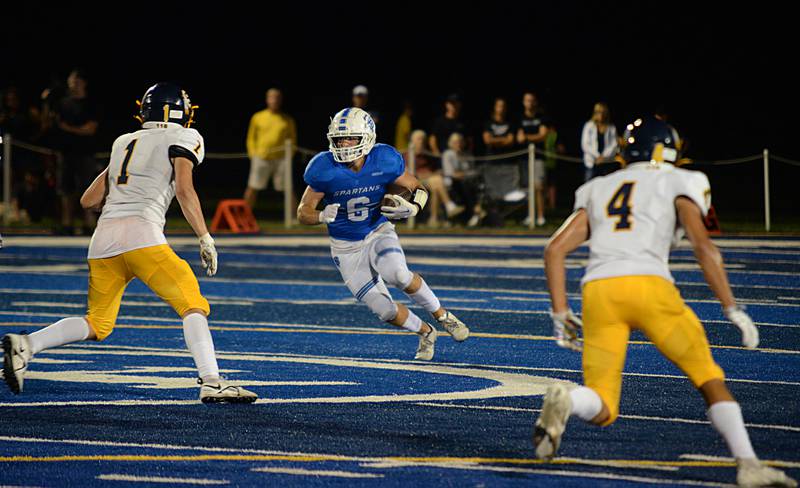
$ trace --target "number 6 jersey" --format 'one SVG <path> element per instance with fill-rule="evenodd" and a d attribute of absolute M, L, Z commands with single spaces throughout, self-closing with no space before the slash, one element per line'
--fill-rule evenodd
<path fill-rule="evenodd" d="M 710 205 L 710 186 L 706 175 L 700 172 L 681 169 L 667 163 L 653 164 L 646 162 L 639 162 L 606 176 L 593 179 L 578 188 L 575 195 L 575 210 L 584 209 L 588 216 L 590 232 L 590 257 L 582 283 L 605 278 L 636 275 L 657 275 L 674 282 L 668 267 L 669 253 L 679 225 L 674 202 L 677 197 L 683 196 L 692 200 L 706 216 Z"/>
<path fill-rule="evenodd" d="M 139 248 L 166 243 L 163 233 L 166 213 L 175 195 L 174 172 L 171 159 L 175 157 L 184 157 L 192 161 L 195 166 L 202 162 L 205 154 L 203 139 L 197 130 L 169 122 L 145 122 L 142 130 L 119 136 L 113 144 L 108 169 L 108 193 L 89 250 L 89 259 L 108 257 Z"/>
<path fill-rule="evenodd" d="M 393 147 L 383 144 L 376 144 L 366 157 L 364 164 L 359 172 L 352 171 L 345 164 L 336 162 L 330 151 L 319 153 L 308 163 L 304 176 L 305 181 L 314 191 L 326 194 L 323 201 L 326 205 L 337 203 L 341 205 L 334 221 L 327 225 L 330 238 L 347 241 L 362 241 L 370 232 L 389 220 L 380 212 L 380 202 L 386 192 L 386 187 L 402 175 L 405 170 L 405 163 L 402 157 Z"/>

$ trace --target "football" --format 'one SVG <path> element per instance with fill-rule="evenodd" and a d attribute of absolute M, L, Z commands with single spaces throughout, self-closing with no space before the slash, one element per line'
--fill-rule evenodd
<path fill-rule="evenodd" d="M 381 206 L 395 207 L 397 205 L 394 200 L 385 196 L 391 194 L 398 195 L 408 201 L 411 201 L 413 195 L 411 190 L 405 187 L 399 185 L 393 184 L 387 185 L 386 193 L 381 202 Z"/>

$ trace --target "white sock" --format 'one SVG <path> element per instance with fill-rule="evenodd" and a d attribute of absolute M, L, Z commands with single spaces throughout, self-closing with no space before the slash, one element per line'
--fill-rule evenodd
<path fill-rule="evenodd" d="M 219 380 L 219 370 L 215 355 L 213 342 L 208 325 L 207 319 L 203 314 L 197 313 L 193 313 L 183 317 L 183 326 L 184 336 L 187 346 L 193 357 L 200 377 L 206 383 L 213 383 Z"/>
<path fill-rule="evenodd" d="M 451 211 L 456 208 L 456 206 L 454 202 L 450 201 L 446 203 L 445 206 L 448 211 Z"/>
<path fill-rule="evenodd" d="M 737 402 L 729 401 L 724 401 L 712 404 L 707 411 L 707 415 L 713 426 L 725 440 L 731 453 L 735 458 L 740 459 L 757 458 L 752 446 L 743 419 L 740 407 Z"/>
<path fill-rule="evenodd" d="M 602 400 L 596 392 L 590 388 L 583 386 L 570 390 L 570 397 L 572 405 L 572 410 L 571 414 L 585 421 L 589 422 L 599 414 L 602 408 Z"/>
<path fill-rule="evenodd" d="M 420 331 L 422 323 L 421 319 L 409 310 L 407 318 L 401 327 L 417 334 Z"/>
<path fill-rule="evenodd" d="M 441 308 L 440 302 L 425 281 L 420 276 L 421 285 L 417 292 L 408 295 L 413 301 L 425 309 L 427 312 L 432 313 Z"/>
<path fill-rule="evenodd" d="M 32 355 L 46 349 L 49 349 L 63 345 L 85 340 L 90 335 L 90 328 L 84 317 L 68 317 L 35 332 L 27 336 Z"/>

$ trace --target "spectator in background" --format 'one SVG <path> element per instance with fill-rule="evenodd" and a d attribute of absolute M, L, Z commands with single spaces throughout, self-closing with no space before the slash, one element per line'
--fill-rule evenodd
<path fill-rule="evenodd" d="M 408 150 L 408 146 L 413 126 L 412 122 L 413 112 L 413 104 L 407 100 L 404 103 L 404 109 L 397 121 L 395 129 L 395 141 L 394 145 L 397 150 L 402 153 L 406 152 Z"/>
<path fill-rule="evenodd" d="M 507 117 L 507 101 L 503 98 L 497 97 L 494 102 L 493 109 L 490 118 L 485 124 L 482 136 L 486 149 L 487 155 L 497 154 L 510 151 L 514 144 L 514 131 L 512 126 Z"/>
<path fill-rule="evenodd" d="M 372 118 L 377 127 L 380 118 L 378 112 L 369 108 L 368 107 L 368 101 L 369 93 L 367 87 L 363 85 L 358 85 L 353 88 L 352 95 L 352 107 L 360 108 L 367 112 Z"/>
<path fill-rule="evenodd" d="M 441 170 L 437 166 L 434 159 L 426 156 L 426 133 L 421 130 L 414 130 L 411 135 L 409 143 L 409 150 L 403 155 L 410 172 L 410 152 L 413 148 L 414 158 L 414 169 L 413 174 L 428 188 L 431 198 L 431 204 L 427 207 L 431 210 L 427 226 L 432 227 L 439 227 L 439 206 L 444 203 L 447 217 L 451 219 L 464 211 L 464 207 L 455 204 L 450 197 L 445 186 Z"/>
<path fill-rule="evenodd" d="M 686 152 L 689 140 L 681 137 L 677 130 L 669 122 L 669 115 L 665 105 L 658 105 L 654 114 L 655 118 L 668 124 L 672 132 L 676 142 L 676 147 L 679 153 L 678 159 L 675 164 L 678 166 L 689 163 L 691 160 L 680 157 Z"/>
<path fill-rule="evenodd" d="M 41 218 L 44 208 L 45 199 L 41 194 L 42 187 L 41 183 L 40 170 L 41 165 L 36 155 L 27 151 L 18 151 L 14 154 L 13 163 L 14 167 L 12 189 L 12 221 L 21 221 L 26 224 L 32 219 L 38 222 Z M 33 140 L 38 132 L 36 120 L 36 111 L 31 107 L 24 108 L 16 86 L 9 86 L 0 97 L 0 135 L 11 134 L 14 139 L 29 142 Z"/>
<path fill-rule="evenodd" d="M 591 119 L 584 124 L 581 140 L 585 170 L 584 181 L 588 181 L 595 176 L 600 174 L 599 164 L 613 162 L 618 149 L 618 144 L 616 127 L 611 123 L 608 105 L 600 101 L 594 105 L 593 113 Z"/>
<path fill-rule="evenodd" d="M 523 112 L 517 132 L 517 140 L 518 144 L 526 146 L 533 143 L 535 147 L 534 164 L 534 190 L 537 216 L 535 224 L 541 226 L 545 224 L 544 209 L 544 184 L 546 180 L 546 171 L 543 156 L 545 143 L 549 129 L 548 121 L 540 109 L 537 95 L 532 91 L 526 91 L 522 96 Z M 527 173 L 528 163 L 525 159 L 522 182 L 527 186 Z M 531 216 L 527 216 L 524 225 L 528 225 Z"/>
<path fill-rule="evenodd" d="M 282 111 L 282 91 L 277 88 L 270 88 L 266 93 L 266 102 L 267 108 L 256 113 L 252 116 L 249 126 L 246 143 L 248 155 L 251 163 L 247 187 L 244 194 L 244 199 L 252 209 L 256 204 L 258 192 L 267 188 L 270 177 L 276 192 L 284 192 L 284 173 L 285 143 L 287 139 L 291 140 L 293 148 L 297 145 L 296 125 L 293 118 Z"/>
<path fill-rule="evenodd" d="M 544 158 L 546 173 L 545 191 L 547 204 L 548 208 L 553 209 L 556 207 L 557 187 L 561 167 L 558 164 L 558 156 L 567 153 L 563 144 L 559 142 L 557 129 L 551 120 L 549 125 L 544 147 L 545 152 Z"/>
<path fill-rule="evenodd" d="M 17 88 L 13 85 L 4 90 L 0 99 L 0 134 L 10 133 L 16 138 L 25 141 L 31 141 L 36 131 L 36 124 L 35 124 L 32 110 L 23 108 Z"/>
<path fill-rule="evenodd" d="M 471 209 L 472 213 L 467 223 L 468 228 L 477 226 L 486 214 L 482 207 L 482 182 L 481 177 L 475 166 L 474 160 L 466 150 L 466 141 L 462 134 L 456 132 L 450 135 L 448 142 L 448 149 L 442 154 L 442 168 L 445 186 L 450 195 L 455 195 L 466 208 Z"/>
<path fill-rule="evenodd" d="M 471 141 L 468 135 L 468 127 L 465 121 L 461 117 L 462 103 L 460 97 L 456 94 L 452 94 L 447 97 L 444 105 L 445 111 L 443 115 L 439 117 L 434 121 L 431 135 L 429 137 L 429 144 L 434 155 L 440 156 L 448 141 L 450 136 L 456 132 L 460 133 L 465 136 L 468 148 L 472 147 Z"/>
<path fill-rule="evenodd" d="M 52 121 L 55 141 L 63 157 L 57 169 L 58 190 L 61 200 L 61 226 L 55 230 L 60 235 L 74 235 L 73 215 L 78 203 L 79 193 L 83 191 L 103 169 L 104 165 L 95 158 L 96 138 L 100 118 L 97 106 L 89 95 L 87 76 L 81 69 L 74 69 L 67 78 L 67 91 L 65 96 L 56 102 L 52 108 L 54 112 Z M 90 236 L 96 224 L 96 216 L 93 210 L 83 208 L 81 234 Z M 50 93 L 43 93 L 43 97 L 47 97 Z"/>

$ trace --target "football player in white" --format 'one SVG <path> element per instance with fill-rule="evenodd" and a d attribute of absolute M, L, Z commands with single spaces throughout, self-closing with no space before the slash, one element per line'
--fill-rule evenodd
<path fill-rule="evenodd" d="M 185 91 L 170 83 L 157 83 L 144 93 L 138 117 L 143 129 L 119 136 L 113 144 L 109 165 L 94 181 L 81 197 L 83 208 L 103 208 L 88 250 L 89 282 L 87 314 L 82 317 L 68 317 L 29 335 L 7 334 L 3 339 L 5 381 L 13 393 L 23 391 L 24 375 L 32 356 L 43 350 L 85 340 L 102 341 L 113 331 L 125 286 L 134 278 L 139 278 L 182 317 L 184 337 L 199 372 L 200 400 L 206 403 L 248 403 L 256 400 L 257 395 L 243 388 L 227 384 L 221 380 L 207 319 L 210 309 L 207 300 L 201 295 L 198 282 L 189 265 L 175 254 L 167 243 L 163 231 L 166 212 L 173 198 L 177 198 L 184 215 L 199 239 L 201 263 L 211 277 L 217 271 L 217 254 L 213 239 L 208 232 L 199 200 L 193 185 L 192 170 L 203 161 L 205 152 L 202 135 L 191 126 L 195 109 Z"/>
<path fill-rule="evenodd" d="M 297 211 L 299 222 L 308 225 L 326 223 L 330 237 L 332 257 L 346 285 L 358 300 L 365 303 L 381 320 L 418 334 L 419 340 L 415 359 L 429 360 L 433 357 L 437 331 L 432 325 L 423 321 L 405 306 L 394 301 L 386 288 L 387 283 L 403 291 L 416 303 L 432 315 L 457 342 L 466 341 L 470 330 L 453 314 L 442 307 L 439 300 L 420 275 L 409 270 L 394 225 L 389 221 L 404 219 L 417 214 L 427 202 L 427 192 L 417 178 L 406 171 L 403 158 L 393 146 L 375 143 L 375 124 L 368 113 L 358 108 L 347 108 L 336 114 L 331 121 L 328 133 L 331 150 L 317 154 L 309 163 L 303 176 L 307 186 Z M 386 191 L 393 184 L 412 191 L 411 201 Z M 394 206 L 382 205 L 383 196 L 392 199 Z M 326 205 L 322 211 L 316 210 L 321 201 Z"/>
<path fill-rule="evenodd" d="M 722 305 L 725 316 L 741 331 L 743 346 L 756 349 L 759 341 L 757 328 L 733 297 L 719 251 L 709 238 L 702 218 L 710 207 L 710 186 L 705 174 L 674 167 L 677 152 L 674 133 L 666 123 L 655 118 L 638 119 L 628 126 L 622 156 L 628 164 L 623 170 L 587 182 L 576 191 L 575 211 L 555 233 L 545 249 L 545 268 L 552 305 L 551 315 L 559 345 L 579 350 L 578 329 L 583 328 L 583 369 L 585 385 L 570 391 L 561 384 L 550 387 L 545 396 L 542 412 L 535 425 L 534 441 L 537 458 L 551 459 L 555 454 L 570 415 L 601 426 L 610 425 L 618 416 L 622 375 L 630 329 L 641 330 L 662 353 L 682 370 L 700 392 L 708 405 L 707 415 L 712 425 L 725 440 L 738 465 L 737 482 L 744 486 L 796 486 L 796 482 L 781 471 L 761 464 L 752 448 L 739 405 L 725 385 L 723 372 L 713 359 L 703 327 L 694 313 L 683 301 L 668 268 L 669 251 L 676 237 L 676 229 L 687 235 L 708 283 Z M 582 323 L 569 308 L 566 292 L 565 256 L 588 240 L 590 257 L 582 282 Z"/>

